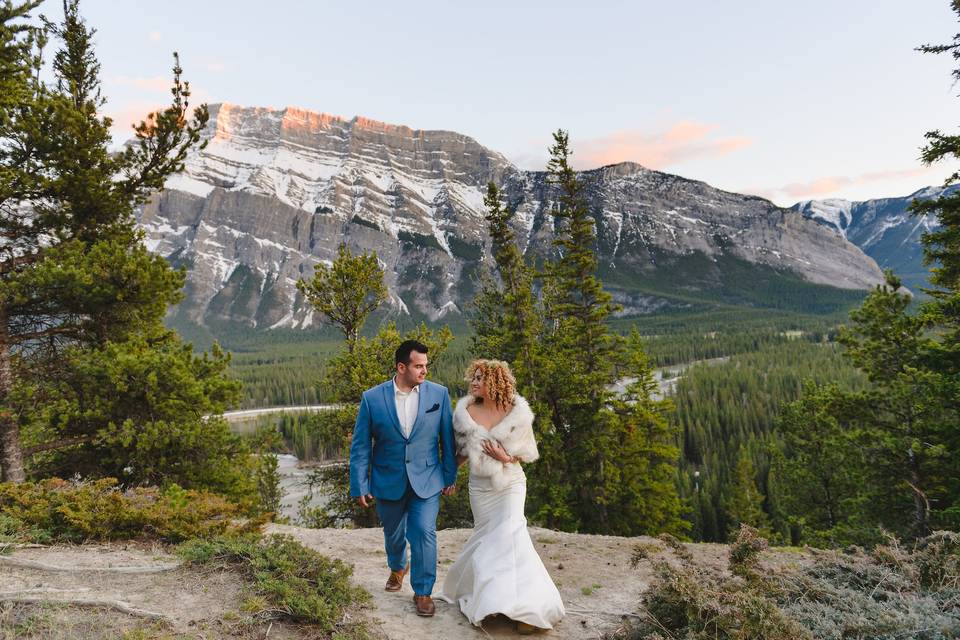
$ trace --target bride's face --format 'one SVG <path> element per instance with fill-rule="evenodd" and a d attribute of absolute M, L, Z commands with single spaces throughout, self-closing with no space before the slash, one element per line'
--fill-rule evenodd
<path fill-rule="evenodd" d="M 483 372 L 479 369 L 477 369 L 472 378 L 469 385 L 469 391 L 474 397 L 481 398 L 487 398 L 487 391 Z"/>

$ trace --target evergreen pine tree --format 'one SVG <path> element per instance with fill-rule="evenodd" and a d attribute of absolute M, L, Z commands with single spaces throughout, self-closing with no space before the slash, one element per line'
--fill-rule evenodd
<path fill-rule="evenodd" d="M 803 398 L 789 409 L 784 424 L 786 457 L 781 466 L 799 482 L 784 499 L 788 514 L 805 521 L 811 541 L 869 541 L 878 539 L 880 528 L 908 537 L 928 535 L 934 526 L 950 526 L 951 487 L 955 482 L 953 467 L 958 416 L 950 378 L 930 366 L 931 358 L 930 315 L 908 313 L 913 297 L 901 291 L 899 279 L 887 271 L 885 284 L 877 286 L 860 307 L 851 313 L 851 324 L 842 328 L 838 340 L 845 348 L 843 356 L 867 376 L 868 386 L 860 391 L 842 391 L 834 387 L 808 388 Z M 814 454 L 818 457 L 807 465 L 802 461 Z"/>
<path fill-rule="evenodd" d="M 950 493 L 952 458 L 956 458 L 956 432 L 960 424 L 955 381 L 929 366 L 931 359 L 936 363 L 941 351 L 936 345 L 939 341 L 928 337 L 929 315 L 912 315 L 907 312 L 912 297 L 900 291 L 900 281 L 888 271 L 885 283 L 874 290 L 861 307 L 851 313 L 852 324 L 841 332 L 839 340 L 846 348 L 846 356 L 868 376 L 873 385 L 859 397 L 848 399 L 857 404 L 857 425 L 851 435 L 867 456 L 867 471 L 873 479 L 874 492 L 870 504 L 877 509 L 876 519 L 892 530 L 904 535 L 927 536 L 954 498 Z"/>
<path fill-rule="evenodd" d="M 747 524 L 764 532 L 768 536 L 770 532 L 769 519 L 763 509 L 763 504 L 765 497 L 758 489 L 756 481 L 756 472 L 747 448 L 741 448 L 735 469 L 727 504 L 727 513 L 730 524 L 729 534 L 735 536 L 741 524 Z"/>
<path fill-rule="evenodd" d="M 864 451 L 850 437 L 856 413 L 848 400 L 861 396 L 843 392 L 836 383 L 818 386 L 807 380 L 801 399 L 787 405 L 778 426 L 784 454 L 777 457 L 774 466 L 779 476 L 778 493 L 792 542 L 833 546 L 855 543 L 864 544 L 871 542 L 875 533 L 862 521 L 863 507 L 861 498 L 865 493 L 866 484 Z"/>
<path fill-rule="evenodd" d="M 298 280 L 297 287 L 312 305 L 329 322 L 339 327 L 344 335 L 349 353 L 353 351 L 367 317 L 387 299 L 387 289 L 383 281 L 383 273 L 375 252 L 354 256 L 346 244 L 341 243 L 338 248 L 338 256 L 331 266 L 320 263 L 316 265 L 314 275 L 310 281 Z"/>
<path fill-rule="evenodd" d="M 18 211 L 21 200 L 29 196 L 39 178 L 31 167 L 22 165 L 19 160 L 24 155 L 16 149 L 16 139 L 12 134 L 16 131 L 18 114 L 23 106 L 35 101 L 37 88 L 32 76 L 41 66 L 37 42 L 39 32 L 28 24 L 29 13 L 39 5 L 39 1 L 16 3 L 6 2 L 0 6 L 0 239 L 0 282 L 7 279 L 7 273 L 16 268 L 15 260 L 25 259 L 23 249 L 16 249 L 17 240 L 32 226 L 26 215 Z M 0 297 L 0 472 L 0 478 L 17 481 L 25 479 L 20 438 L 20 427 L 8 401 L 16 378 L 11 353 L 14 338 L 9 327 L 11 314 L 4 300 Z"/>
<path fill-rule="evenodd" d="M 957 380 L 960 375 L 960 192 L 956 192 L 928 201 L 915 200 L 911 207 L 914 214 L 935 214 L 940 225 L 938 229 L 926 232 L 923 236 L 925 262 L 932 266 L 930 281 L 933 286 L 928 292 L 933 298 L 923 306 L 922 312 L 938 336 L 925 344 L 928 366 L 943 375 L 940 393 L 944 403 L 956 410 L 960 407 L 960 384 Z M 944 445 L 948 450 L 945 461 L 945 473 L 950 478 L 948 492 L 952 499 L 943 505 L 943 515 L 955 530 L 960 528 L 960 423 L 954 422 Z M 946 160 L 960 158 L 960 135 L 943 133 L 936 130 L 926 133 L 927 144 L 922 151 L 922 159 L 927 165 Z M 925 45 L 919 48 L 924 53 L 949 53 L 955 61 L 960 61 L 960 35 L 955 35 L 952 43 L 941 45 Z M 945 186 L 960 183 L 960 171 L 955 171 L 945 181 Z M 960 17 L 960 3 L 954 0 L 951 4 L 955 13 Z M 955 80 L 960 79 L 960 65 L 952 73 Z"/>
<path fill-rule="evenodd" d="M 611 397 L 610 404 L 615 418 L 610 424 L 616 444 L 619 485 L 614 492 L 610 507 L 611 519 L 609 532 L 627 535 L 639 533 L 660 533 L 683 534 L 689 529 L 688 522 L 683 519 L 683 507 L 677 489 L 677 462 L 680 452 L 677 442 L 677 429 L 668 419 L 674 408 L 670 401 L 652 399 L 657 388 L 647 356 L 644 352 L 640 334 L 634 329 L 623 345 L 623 366 L 620 373 L 629 381 L 622 395 Z"/>
<path fill-rule="evenodd" d="M 604 323 L 616 308 L 596 275 L 594 219 L 589 215 L 581 184 L 569 163 L 570 150 L 567 132 L 555 132 L 548 165 L 550 180 L 558 192 L 552 211 L 555 220 L 554 257 L 545 264 L 543 299 L 546 326 L 543 395 L 550 412 L 550 436 L 556 433 L 559 449 L 550 453 L 565 461 L 567 482 L 576 479 L 567 496 L 562 497 L 571 507 L 578 526 L 590 531 L 607 531 L 610 524 L 610 503 L 620 483 L 612 413 L 606 409 L 613 394 L 607 388 L 616 378 L 616 369 L 619 362 L 618 342 Z"/>
<path fill-rule="evenodd" d="M 478 299 L 474 348 L 513 362 L 521 391 L 530 401 L 538 420 L 535 424 L 541 455 L 529 475 L 529 508 L 534 518 L 550 527 L 608 533 L 630 534 L 667 531 L 681 534 L 685 529 L 675 482 L 677 454 L 674 429 L 666 419 L 667 405 L 650 400 L 653 389 L 652 373 L 637 334 L 628 341 L 613 333 L 605 323 L 616 308 L 597 276 L 594 223 L 586 207 L 581 184 L 570 166 L 567 133 L 556 132 L 549 169 L 558 199 L 553 211 L 556 219 L 555 254 L 546 264 L 543 280 L 543 303 L 538 307 L 533 291 L 533 273 L 524 262 L 508 224 L 510 213 L 502 208 L 496 186 L 489 186 L 486 204 L 499 280 L 488 279 Z M 611 389 L 621 376 L 633 380 L 618 398 Z"/>
<path fill-rule="evenodd" d="M 161 257 L 148 254 L 134 225 L 133 209 L 182 167 L 188 150 L 197 146 L 208 117 L 205 105 L 189 111 L 189 85 L 183 82 L 176 53 L 170 107 L 152 114 L 134 128 L 134 141 L 118 154 L 108 151 L 110 119 L 100 117 L 99 67 L 92 49 L 93 34 L 80 17 L 76 0 L 64 2 L 64 22 L 30 30 L 18 23 L 34 5 L 4 5 L 0 42 L 4 84 L 13 84 L 0 100 L 0 248 L 0 437 L 4 477 L 15 482 L 25 478 L 24 452 L 33 457 L 34 468 L 63 474 L 116 475 L 126 482 L 179 483 L 186 486 L 207 486 L 244 496 L 252 489 L 243 472 L 246 451 L 221 420 L 204 418 L 238 399 L 238 386 L 224 377 L 228 356 L 218 351 L 199 358 L 161 323 L 168 305 L 179 300 L 184 274 L 171 269 Z M 53 83 L 40 81 L 40 47 L 50 35 L 62 43 L 52 60 Z"/>
<path fill-rule="evenodd" d="M 536 341 L 541 331 L 533 288 L 533 271 L 525 262 L 509 223 L 514 211 L 503 206 L 498 188 L 491 181 L 488 185 L 485 201 L 487 212 L 486 218 L 499 282 L 491 276 L 486 277 L 475 300 L 475 313 L 472 322 L 474 331 L 472 351 L 485 357 L 498 359 L 513 363 L 513 372 L 522 391 L 529 401 L 535 401 Z"/>

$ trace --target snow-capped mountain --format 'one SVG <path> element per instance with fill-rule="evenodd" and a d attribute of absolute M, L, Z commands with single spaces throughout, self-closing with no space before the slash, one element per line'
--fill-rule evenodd
<path fill-rule="evenodd" d="M 922 234 L 939 226 L 936 217 L 931 215 L 913 216 L 908 211 L 909 204 L 916 199 L 924 200 L 937 198 L 946 193 L 951 193 L 959 187 L 925 187 L 908 196 L 902 197 L 875 199 L 857 202 L 837 199 L 801 201 L 795 204 L 791 208 L 833 230 L 862 249 L 865 253 L 874 259 L 881 268 L 890 268 L 902 278 L 907 287 L 915 290 L 926 285 L 930 267 L 923 264 L 922 246 L 920 240 Z"/>
<path fill-rule="evenodd" d="M 375 250 L 384 268 L 394 309 L 435 319 L 463 311 L 471 299 L 482 264 L 490 260 L 483 199 L 488 181 L 500 185 L 507 203 L 516 208 L 515 225 L 523 249 L 530 257 L 549 253 L 554 230 L 551 209 L 557 195 L 544 172 L 523 171 L 467 136 L 451 132 L 418 130 L 358 118 L 346 119 L 295 108 L 277 109 L 211 105 L 211 119 L 204 134 L 209 146 L 189 156 L 184 173 L 169 179 L 165 189 L 138 214 L 150 249 L 189 269 L 186 297 L 179 312 L 197 323 L 222 320 L 264 328 L 310 326 L 315 319 L 294 286 L 297 278 L 310 278 L 315 263 L 332 260 L 341 241 L 359 250 Z M 678 303 L 673 294 L 706 293 L 722 297 L 732 275 L 731 264 L 761 270 L 770 277 L 787 276 L 848 289 L 866 289 L 883 278 L 875 263 L 845 239 L 815 221 L 756 197 L 721 191 L 696 181 L 624 163 L 580 173 L 597 223 L 598 253 L 605 281 L 628 312 L 639 313 Z"/>

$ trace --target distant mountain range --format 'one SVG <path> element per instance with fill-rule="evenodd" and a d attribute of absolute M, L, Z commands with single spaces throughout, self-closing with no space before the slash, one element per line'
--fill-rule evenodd
<path fill-rule="evenodd" d="M 857 202 L 839 199 L 812 200 L 796 203 L 791 208 L 835 231 L 859 247 L 883 269 L 890 268 L 901 278 L 906 286 L 915 292 L 928 284 L 929 266 L 923 264 L 923 256 L 920 238 L 922 234 L 939 226 L 935 217 L 930 215 L 914 216 L 906 210 L 914 199 L 924 200 L 937 198 L 944 194 L 955 192 L 960 186 L 947 187 L 927 187 L 905 197 L 875 199 Z"/>
<path fill-rule="evenodd" d="M 482 201 L 488 181 L 500 185 L 508 204 L 516 209 L 515 226 L 521 247 L 533 261 L 549 254 L 555 226 L 550 212 L 558 195 L 544 172 L 521 171 L 502 156 L 466 136 L 452 132 L 417 130 L 359 118 L 345 119 L 295 108 L 276 109 L 212 105 L 205 149 L 189 155 L 184 173 L 168 180 L 165 190 L 138 213 L 150 249 L 189 269 L 185 297 L 178 310 L 180 321 L 262 328 L 314 326 L 317 320 L 294 286 L 297 279 L 310 277 L 317 262 L 332 260 L 341 241 L 359 250 L 375 250 L 384 268 L 394 312 L 431 320 L 462 314 L 469 309 L 480 270 L 491 262 Z M 765 306 L 816 312 L 832 310 L 883 279 L 875 260 L 857 247 L 861 216 L 852 205 L 830 225 L 827 205 L 803 202 L 788 210 L 759 197 L 722 191 L 704 183 L 648 169 L 630 162 L 579 173 L 597 226 L 597 251 L 605 284 L 630 315 L 718 304 Z"/>

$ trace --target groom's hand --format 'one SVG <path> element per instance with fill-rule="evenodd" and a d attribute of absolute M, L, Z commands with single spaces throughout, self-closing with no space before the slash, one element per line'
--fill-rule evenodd
<path fill-rule="evenodd" d="M 451 485 L 443 488 L 441 494 L 445 496 L 453 496 L 456 492 L 456 484 Z"/>
<path fill-rule="evenodd" d="M 365 508 L 372 506 L 374 498 L 371 493 L 370 494 L 362 495 L 357 498 L 358 503 Z"/>

